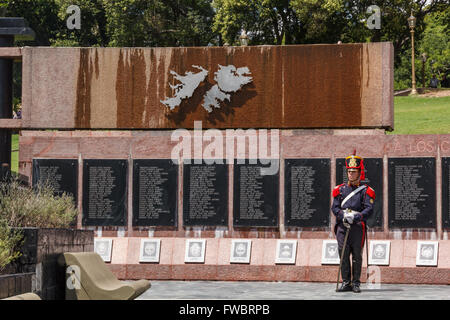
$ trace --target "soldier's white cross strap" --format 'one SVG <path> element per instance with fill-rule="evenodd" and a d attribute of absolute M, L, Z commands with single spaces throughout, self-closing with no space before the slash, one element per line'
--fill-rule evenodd
<path fill-rule="evenodd" d="M 361 186 L 356 189 L 352 192 L 345 198 L 341 204 L 341 209 L 347 201 L 356 194 L 367 187 L 368 186 L 364 185 L 362 186 Z"/>

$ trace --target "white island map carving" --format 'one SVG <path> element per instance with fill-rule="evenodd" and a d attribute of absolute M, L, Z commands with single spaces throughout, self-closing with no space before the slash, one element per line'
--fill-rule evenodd
<path fill-rule="evenodd" d="M 168 106 L 172 111 L 175 107 L 180 105 L 183 99 L 192 97 L 194 92 L 200 84 L 205 79 L 209 72 L 200 66 L 193 65 L 191 66 L 198 69 L 202 71 L 196 73 L 190 72 L 186 72 L 184 76 L 182 76 L 171 70 L 170 72 L 180 83 L 176 85 L 169 84 L 171 88 L 175 90 L 175 96 L 160 102 Z"/>
<path fill-rule="evenodd" d="M 219 70 L 215 74 L 214 80 L 217 82 L 211 89 L 206 92 L 202 106 L 207 112 L 212 112 L 213 108 L 220 108 L 220 102 L 226 100 L 230 101 L 230 94 L 238 91 L 246 84 L 252 82 L 252 77 L 247 75 L 251 74 L 247 67 L 236 68 L 234 65 L 223 66 L 219 64 Z M 172 89 L 175 89 L 175 95 L 161 102 L 172 110 L 176 107 L 180 105 L 183 99 L 190 98 L 201 82 L 205 80 L 206 76 L 208 75 L 208 71 L 201 67 L 192 65 L 197 69 L 202 70 L 198 73 L 186 72 L 184 76 L 182 76 L 173 71 L 169 71 L 180 83 L 176 85 L 170 85 Z"/>

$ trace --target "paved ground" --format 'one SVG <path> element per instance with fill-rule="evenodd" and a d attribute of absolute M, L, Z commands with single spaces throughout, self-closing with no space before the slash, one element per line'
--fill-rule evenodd
<path fill-rule="evenodd" d="M 160 299 L 169 300 L 178 299 L 201 300 L 221 299 L 230 300 L 289 300 L 294 299 L 299 300 L 313 300 L 358 299 L 370 300 L 374 299 L 401 300 L 417 299 L 422 300 L 450 300 L 450 285 L 405 285 L 381 284 L 379 288 L 369 288 L 364 284 L 361 285 L 362 293 L 356 294 L 352 292 L 335 293 L 335 283 L 277 282 L 244 282 L 204 281 L 151 281 L 152 287 L 136 300 L 156 300 Z"/>

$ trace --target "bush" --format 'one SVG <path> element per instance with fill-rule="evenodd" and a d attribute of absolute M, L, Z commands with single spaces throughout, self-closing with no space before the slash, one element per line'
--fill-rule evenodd
<path fill-rule="evenodd" d="M 13 178 L 9 183 L 0 183 L 0 210 L 2 218 L 8 222 L 9 227 L 63 228 L 69 227 L 77 215 L 77 209 L 74 204 L 73 197 L 65 193 L 60 196 L 54 194 L 54 190 L 49 183 L 41 184 L 34 188 L 24 187 L 17 178 Z"/>
<path fill-rule="evenodd" d="M 23 235 L 20 230 L 13 230 L 12 228 L 34 227 L 47 228 L 60 228 L 69 227 L 77 215 L 77 210 L 74 204 L 73 198 L 65 193 L 60 196 L 54 194 L 54 190 L 50 184 L 46 183 L 33 188 L 22 186 L 20 182 L 17 178 L 13 178 L 9 182 L 0 182 L 0 270 L 20 256 L 19 248 L 22 243 Z"/>
<path fill-rule="evenodd" d="M 18 230 L 12 230 L 8 225 L 5 219 L 1 218 L 0 221 L 0 271 L 4 269 L 9 263 L 18 258 L 22 254 L 18 251 L 18 247 L 21 245 L 23 238 L 22 233 Z"/>

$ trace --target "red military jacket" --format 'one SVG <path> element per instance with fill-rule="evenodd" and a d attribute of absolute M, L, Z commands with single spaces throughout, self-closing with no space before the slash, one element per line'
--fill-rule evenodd
<path fill-rule="evenodd" d="M 331 209 L 336 218 L 337 223 L 341 223 L 344 216 L 344 209 L 350 209 L 359 213 L 355 214 L 354 221 L 357 222 L 361 221 L 365 222 L 368 218 L 373 212 L 373 205 L 375 198 L 375 192 L 372 188 L 368 186 L 364 189 L 359 192 L 347 201 L 344 205 L 344 207 L 341 206 L 342 201 L 353 191 L 359 187 L 346 184 L 342 184 L 335 187 L 332 192 L 333 197 L 333 201 Z"/>

